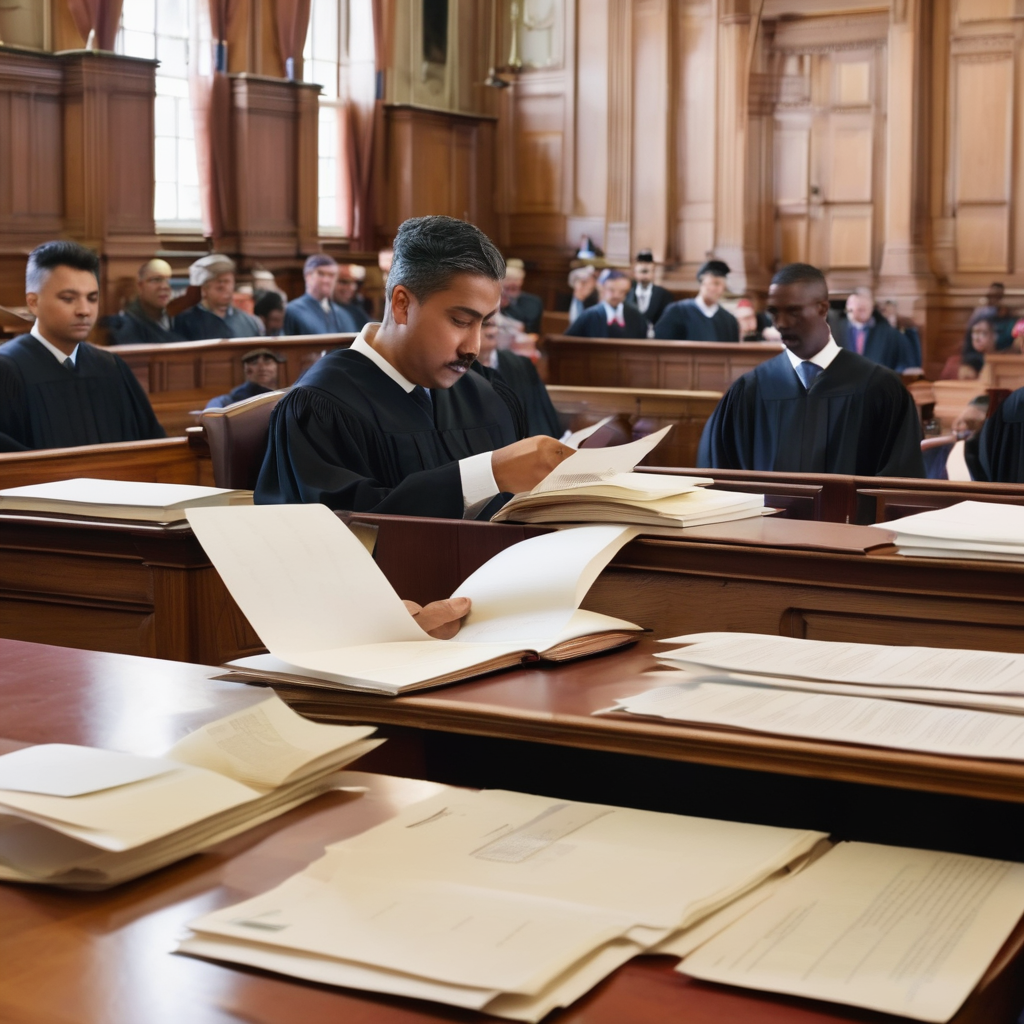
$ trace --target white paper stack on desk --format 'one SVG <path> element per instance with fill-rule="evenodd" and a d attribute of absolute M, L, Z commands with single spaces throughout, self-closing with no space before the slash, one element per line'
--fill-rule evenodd
<path fill-rule="evenodd" d="M 453 596 L 470 597 L 473 609 L 454 640 L 429 638 L 417 625 L 369 553 L 335 514 L 320 504 L 189 510 L 189 523 L 237 603 L 271 653 L 233 661 L 230 666 L 264 678 L 313 686 L 361 690 L 391 695 L 460 680 L 541 657 L 558 662 L 634 642 L 642 628 L 629 622 L 579 609 L 580 602 L 607 563 L 636 532 L 621 526 L 596 526 L 560 531 L 528 540 L 502 551 L 461 584 Z"/>
<path fill-rule="evenodd" d="M 60 744 L 33 745 L 0 757 L 0 880 L 44 883 L 74 888 L 99 889 L 130 879 L 189 856 L 339 786 L 339 770 L 384 742 L 370 738 L 375 729 L 316 724 L 300 717 L 273 694 L 257 704 L 194 731 L 159 758 Z"/>
<path fill-rule="evenodd" d="M 617 710 L 697 724 L 762 733 L 973 758 L 1024 761 L 1024 656 L 1010 653 L 841 643 L 742 633 L 703 633 L 672 638 L 669 642 L 689 645 L 657 656 L 667 663 L 685 670 L 679 682 L 617 701 Z"/>
<path fill-rule="evenodd" d="M 232 490 L 192 485 L 83 478 L 76 478 L 0 490 L 0 511 L 17 511 L 64 514 L 123 520 L 169 523 L 184 521 L 186 508 L 220 506 L 251 505 L 253 491 Z"/>
<path fill-rule="evenodd" d="M 766 515 L 763 495 L 711 490 L 712 478 L 633 473 L 635 466 L 665 438 L 671 426 L 656 433 L 628 444 L 605 448 L 583 449 L 568 458 L 531 491 L 517 495 L 491 518 L 497 522 L 511 521 L 532 523 L 607 522 L 652 526 L 698 526 Z"/>
<path fill-rule="evenodd" d="M 430 999 L 513 1019 L 535 1021 L 578 998 L 622 963 L 704 920 L 807 855 L 824 837 L 822 833 L 692 818 L 496 791 L 476 793 L 453 790 L 411 807 L 387 823 L 328 848 L 325 857 L 272 891 L 191 922 L 195 936 L 182 943 L 181 951 L 253 966 L 318 982 Z"/>
<path fill-rule="evenodd" d="M 990 502 L 965 501 L 947 508 L 932 510 L 882 524 L 872 524 L 896 533 L 895 542 L 900 554 L 915 557 L 1024 562 L 1024 506 Z"/>

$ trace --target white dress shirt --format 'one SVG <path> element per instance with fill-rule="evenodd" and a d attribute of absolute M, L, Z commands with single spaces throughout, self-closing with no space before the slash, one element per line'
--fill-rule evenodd
<path fill-rule="evenodd" d="M 617 321 L 624 326 L 624 304 L 620 303 L 617 307 L 612 307 L 606 302 L 602 302 L 607 318 L 608 325 Z"/>
<path fill-rule="evenodd" d="M 494 477 L 491 465 L 491 452 L 484 452 L 459 461 L 465 517 L 472 518 L 486 503 L 500 492 Z M 409 381 L 380 353 L 370 343 L 379 328 L 380 323 L 370 323 L 364 326 L 358 337 L 351 346 L 351 350 L 358 352 L 367 358 L 389 377 L 402 387 L 407 394 L 412 392 L 417 385 Z"/>
<path fill-rule="evenodd" d="M 63 352 L 44 338 L 39 329 L 37 320 L 33 325 L 30 331 L 31 335 L 43 345 L 57 360 L 62 366 L 66 359 L 70 358 L 73 364 L 77 365 L 77 355 L 79 347 L 77 344 L 72 352 L 69 356 Z"/>
<path fill-rule="evenodd" d="M 702 297 L 698 294 L 694 300 L 697 307 L 706 317 L 711 318 L 716 314 L 720 307 L 718 303 L 716 303 L 712 306 L 708 306 L 704 301 Z"/>
<path fill-rule="evenodd" d="M 808 360 L 803 360 L 798 357 L 787 347 L 785 352 L 795 371 L 803 361 L 811 362 L 825 371 L 841 350 L 830 333 L 828 341 L 822 349 Z"/>
<path fill-rule="evenodd" d="M 651 301 L 652 295 L 653 283 L 644 284 L 638 283 L 635 286 L 635 294 L 636 304 L 641 313 L 646 313 Z"/>

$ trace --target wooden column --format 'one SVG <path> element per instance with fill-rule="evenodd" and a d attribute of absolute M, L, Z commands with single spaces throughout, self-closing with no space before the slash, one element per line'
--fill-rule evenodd
<path fill-rule="evenodd" d="M 633 113 L 633 0 L 609 0 L 609 47 L 607 80 L 608 88 L 608 189 L 605 252 L 608 260 L 628 262 L 632 255 L 631 217 L 632 213 Z"/>

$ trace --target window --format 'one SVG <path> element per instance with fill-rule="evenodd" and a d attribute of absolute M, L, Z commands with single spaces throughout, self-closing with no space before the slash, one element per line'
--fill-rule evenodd
<path fill-rule="evenodd" d="M 123 5 L 120 28 L 115 46 L 115 51 L 125 55 L 160 60 L 156 75 L 155 126 L 155 172 L 154 217 L 159 225 L 177 228 L 200 228 L 202 222 L 194 126 L 189 91 L 190 62 L 195 56 L 200 62 L 199 73 L 209 73 L 210 33 L 204 5 L 196 0 L 131 0 Z"/>

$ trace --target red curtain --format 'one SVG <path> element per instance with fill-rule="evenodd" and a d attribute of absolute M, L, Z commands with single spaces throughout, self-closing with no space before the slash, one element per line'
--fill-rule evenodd
<path fill-rule="evenodd" d="M 86 43 L 91 32 L 95 31 L 95 46 L 101 50 L 112 51 L 116 40 L 123 0 L 67 0 L 69 9 L 76 26 Z"/>
<path fill-rule="evenodd" d="M 303 49 L 309 24 L 311 0 L 275 0 L 275 22 L 278 44 L 287 77 L 291 80 L 295 78 L 295 67 Z"/>

